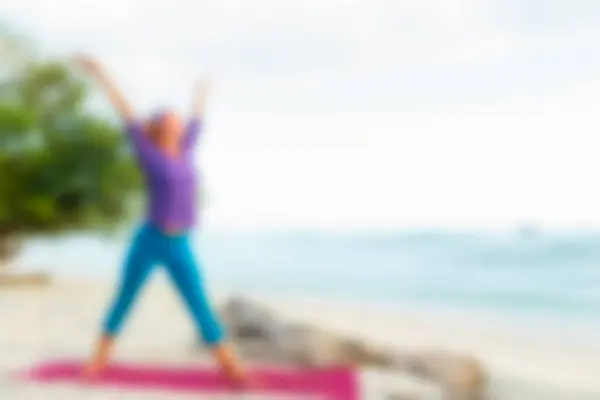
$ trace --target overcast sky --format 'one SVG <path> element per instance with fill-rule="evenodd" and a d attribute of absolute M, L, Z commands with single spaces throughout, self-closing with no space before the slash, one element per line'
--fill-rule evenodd
<path fill-rule="evenodd" d="M 600 225 L 600 2 L 596 0 L 214 0 L 171 0 L 166 2 L 123 0 L 1 0 L 0 15 L 15 30 L 30 35 L 44 53 L 53 55 L 85 50 L 104 60 L 142 114 L 162 105 L 187 111 L 195 78 L 209 70 L 216 79 L 207 118 L 206 135 L 197 158 L 204 171 L 210 200 L 205 221 L 211 227 L 287 227 L 372 228 L 412 226 L 506 226 L 525 220 L 551 225 Z"/>

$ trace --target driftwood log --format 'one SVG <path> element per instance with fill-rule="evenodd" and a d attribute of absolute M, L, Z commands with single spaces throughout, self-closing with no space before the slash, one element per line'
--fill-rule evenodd
<path fill-rule="evenodd" d="M 0 272 L 0 289 L 12 289 L 35 288 L 43 287 L 49 285 L 51 282 L 52 278 L 49 274 L 41 273 L 35 273 L 21 274 L 5 272 Z"/>
<path fill-rule="evenodd" d="M 311 367 L 331 365 L 352 365 L 377 368 L 404 373 L 435 384 L 442 390 L 444 400 L 484 400 L 487 383 L 487 374 L 479 361 L 470 356 L 439 350 L 409 353 L 403 353 L 394 349 L 382 348 L 358 339 L 343 337 L 307 324 L 299 324 L 286 321 L 259 304 L 243 298 L 232 298 L 223 306 L 221 313 L 232 339 L 244 356 L 251 360 L 261 362 L 274 362 Z"/>

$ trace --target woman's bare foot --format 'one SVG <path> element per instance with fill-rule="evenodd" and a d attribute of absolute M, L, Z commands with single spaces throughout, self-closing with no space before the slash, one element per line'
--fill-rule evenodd
<path fill-rule="evenodd" d="M 233 373 L 224 369 L 222 371 L 228 381 L 234 389 L 247 391 L 248 390 L 256 390 L 261 388 L 260 381 L 254 376 L 246 372 L 235 372 Z"/>
<path fill-rule="evenodd" d="M 108 361 L 114 345 L 114 341 L 112 337 L 104 336 L 100 339 L 94 355 L 84 368 L 82 372 L 85 378 L 94 378 L 101 374 L 106 368 L 108 364 Z"/>
<path fill-rule="evenodd" d="M 235 353 L 229 344 L 221 344 L 213 349 L 212 354 L 220 366 L 222 371 L 227 378 L 236 388 L 247 389 L 257 388 L 258 384 L 257 379 L 246 372 L 241 363 L 237 358 Z"/>
<path fill-rule="evenodd" d="M 100 362 L 101 361 L 92 360 L 85 365 L 82 371 L 82 376 L 86 379 L 93 379 L 98 377 L 107 367 L 106 363 Z"/>

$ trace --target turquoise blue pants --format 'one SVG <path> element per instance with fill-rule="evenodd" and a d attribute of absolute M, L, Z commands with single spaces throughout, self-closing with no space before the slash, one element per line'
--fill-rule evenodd
<path fill-rule="evenodd" d="M 104 334 L 110 337 L 118 335 L 131 308 L 148 278 L 154 266 L 159 263 L 164 265 L 169 276 L 188 308 L 195 322 L 196 327 L 208 346 L 218 345 L 224 337 L 222 326 L 211 306 L 205 290 L 197 261 L 193 254 L 187 234 L 174 236 L 168 235 L 148 223 L 140 228 L 134 238 L 126 260 L 119 288 L 107 316 L 104 327 Z"/>

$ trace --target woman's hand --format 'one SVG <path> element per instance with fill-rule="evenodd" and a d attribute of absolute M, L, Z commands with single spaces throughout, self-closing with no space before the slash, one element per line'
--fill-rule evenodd
<path fill-rule="evenodd" d="M 107 94 L 109 99 L 113 106 L 122 118 L 127 121 L 132 121 L 134 117 L 132 108 L 121 93 L 118 87 L 113 82 L 103 68 L 100 63 L 91 57 L 84 55 L 78 55 L 74 57 L 75 63 L 90 75 L 102 88 Z"/>
<path fill-rule="evenodd" d="M 197 83 L 196 88 L 196 95 L 194 107 L 194 115 L 198 117 L 202 117 L 204 113 L 205 109 L 207 96 L 210 89 L 210 82 L 208 78 L 203 78 Z"/>
<path fill-rule="evenodd" d="M 195 97 L 192 111 L 190 124 L 186 130 L 187 131 L 183 143 L 185 149 L 190 149 L 194 147 L 198 139 L 203 124 L 206 100 L 209 89 L 209 79 L 203 78 L 195 85 Z"/>
<path fill-rule="evenodd" d="M 100 64 L 96 60 L 91 57 L 84 55 L 78 55 L 74 57 L 75 63 L 84 70 L 89 73 L 94 74 L 98 73 L 101 69 Z"/>

